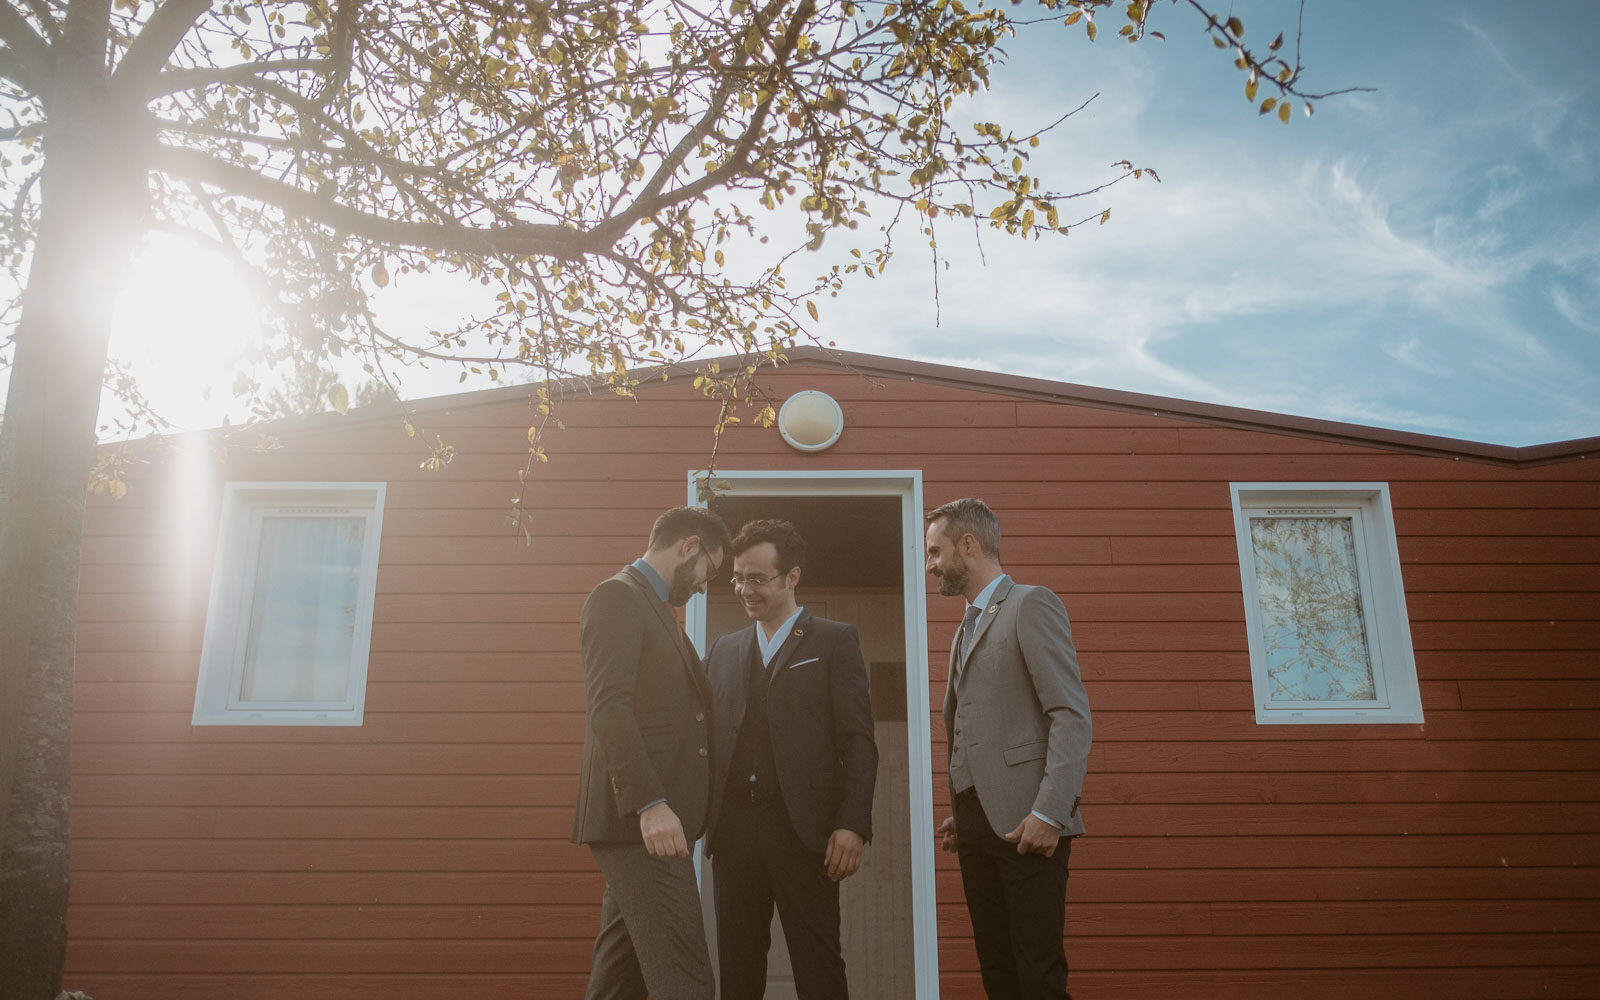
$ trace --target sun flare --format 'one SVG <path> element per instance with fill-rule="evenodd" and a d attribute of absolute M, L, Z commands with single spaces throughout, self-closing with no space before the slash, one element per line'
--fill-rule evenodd
<path fill-rule="evenodd" d="M 114 312 L 109 356 L 126 365 L 137 381 L 139 389 L 160 415 L 180 430 L 214 426 L 233 412 L 232 381 L 246 347 L 259 333 L 257 307 L 249 288 L 232 263 L 219 254 L 180 237 L 157 233 L 151 235 L 134 261 Z M 102 404 L 102 414 L 124 413 L 127 409 L 108 393 Z"/>

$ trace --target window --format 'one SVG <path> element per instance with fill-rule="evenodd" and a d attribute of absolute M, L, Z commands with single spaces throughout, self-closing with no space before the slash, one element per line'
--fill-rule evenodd
<path fill-rule="evenodd" d="M 361 725 L 362 719 L 385 485 L 381 483 L 228 483 L 225 490 L 193 719 L 195 725 Z"/>
<path fill-rule="evenodd" d="M 1230 486 L 1243 588 L 1257 723 L 1419 723 L 1423 720 L 1387 484 L 1303 484 L 1235 483 Z"/>

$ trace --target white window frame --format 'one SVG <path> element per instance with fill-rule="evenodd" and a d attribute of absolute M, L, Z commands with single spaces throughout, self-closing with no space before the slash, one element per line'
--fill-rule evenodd
<path fill-rule="evenodd" d="M 1389 491 L 1386 483 L 1229 483 L 1243 593 L 1257 724 L 1421 724 L 1423 715 Z M 1250 525 L 1251 517 L 1266 516 L 1350 516 L 1353 531 L 1359 584 L 1376 696 L 1370 700 L 1338 702 L 1274 702 L 1270 697 L 1265 638 Z"/>
<path fill-rule="evenodd" d="M 229 482 L 225 485 L 192 723 L 196 725 L 296 725 L 357 726 L 362 725 L 386 484 L 381 482 Z M 365 521 L 349 671 L 344 698 L 324 701 L 244 701 L 240 696 L 262 515 L 275 512 L 316 516 L 360 517 Z"/>

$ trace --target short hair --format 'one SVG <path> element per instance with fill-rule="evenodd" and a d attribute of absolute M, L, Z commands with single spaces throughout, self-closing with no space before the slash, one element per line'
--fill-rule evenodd
<path fill-rule="evenodd" d="M 975 498 L 964 498 L 945 503 L 928 512 L 924 522 L 929 525 L 941 519 L 947 520 L 944 531 L 954 541 L 959 541 L 965 534 L 971 534 L 985 554 L 997 561 L 1000 557 L 1001 532 L 998 517 L 982 500 Z"/>
<path fill-rule="evenodd" d="M 704 550 L 727 550 L 729 539 L 727 526 L 717 514 L 707 508 L 694 506 L 683 506 L 670 509 L 661 514 L 654 523 L 649 537 L 648 550 L 652 552 L 661 551 L 692 536 L 698 537 Z"/>
<path fill-rule="evenodd" d="M 794 525 L 786 520 L 762 519 L 746 522 L 731 542 L 731 552 L 735 557 L 764 542 L 772 543 L 776 551 L 779 574 L 786 574 L 794 567 L 805 567 L 806 543 Z"/>

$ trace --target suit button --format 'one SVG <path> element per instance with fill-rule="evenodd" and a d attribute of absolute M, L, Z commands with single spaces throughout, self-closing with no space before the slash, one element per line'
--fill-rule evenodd
<path fill-rule="evenodd" d="M 704 757 L 708 756 L 708 752 L 706 748 L 703 747 L 698 749 L 699 756 Z"/>
<path fill-rule="evenodd" d="M 705 713 L 698 713 L 695 717 L 695 722 L 705 722 Z"/>

